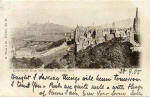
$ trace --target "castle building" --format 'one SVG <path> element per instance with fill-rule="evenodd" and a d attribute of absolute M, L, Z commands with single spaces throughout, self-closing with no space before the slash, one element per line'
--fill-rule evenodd
<path fill-rule="evenodd" d="M 135 36 L 138 35 L 139 35 L 139 23 L 138 8 L 136 8 L 136 14 L 134 18 L 134 19 L 131 20 L 129 24 L 131 25 L 123 24 L 124 22 L 117 25 L 113 21 L 112 26 L 106 28 L 100 27 L 88 27 L 78 26 L 78 24 L 74 31 L 75 48 L 76 52 L 81 51 L 79 50 L 85 49 L 89 46 L 94 46 L 100 43 L 102 43 L 106 41 L 108 41 L 114 38 L 121 38 L 125 40 L 123 41 L 127 41 L 133 44 L 134 45 L 136 45 L 137 44 L 135 40 Z"/>

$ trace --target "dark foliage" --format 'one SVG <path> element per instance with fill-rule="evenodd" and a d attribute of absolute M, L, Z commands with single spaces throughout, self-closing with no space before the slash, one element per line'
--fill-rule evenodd
<path fill-rule="evenodd" d="M 53 60 L 53 61 L 44 67 L 45 68 L 55 69 L 55 68 L 59 69 L 62 68 L 60 64 L 55 60 Z"/>
<path fill-rule="evenodd" d="M 41 67 L 43 63 L 41 59 L 33 57 L 34 58 L 24 58 L 26 57 L 19 58 L 13 57 L 12 59 L 12 63 L 15 68 L 37 68 Z"/>
<path fill-rule="evenodd" d="M 81 68 L 121 68 L 136 67 L 138 64 L 139 57 L 138 53 L 132 53 L 132 50 L 129 48 L 133 45 L 128 42 L 122 42 L 122 40 L 118 39 L 114 39 L 107 42 L 105 42 L 94 47 L 89 46 L 87 49 L 79 51 L 77 54 L 76 59 L 76 67 Z M 136 55 L 137 57 L 134 56 Z"/>
<path fill-rule="evenodd" d="M 73 38 L 71 41 L 67 41 L 67 45 L 71 45 L 74 44 L 75 40 Z"/>
<path fill-rule="evenodd" d="M 57 47 L 61 45 L 65 42 L 65 39 L 60 39 L 62 40 L 59 40 L 55 42 L 51 43 L 53 44 L 49 46 L 48 49 L 51 49 Z"/>
<path fill-rule="evenodd" d="M 140 63 L 139 65 L 140 61 L 139 62 L 140 57 L 140 52 L 134 51 L 136 52 L 132 52 L 130 55 L 131 65 L 132 63 L 133 67 L 139 67 Z"/>
<path fill-rule="evenodd" d="M 75 56 L 73 52 L 69 52 L 68 54 L 63 57 L 63 60 L 64 58 L 67 62 L 66 65 L 68 65 L 68 68 L 74 68 L 75 66 L 75 62 L 76 64 L 75 60 Z"/>
<path fill-rule="evenodd" d="M 56 41 L 51 44 L 47 46 L 42 48 L 36 49 L 37 52 L 40 52 L 50 49 L 57 47 L 63 44 L 66 40 L 65 39 L 61 39 L 61 40 Z"/>
<path fill-rule="evenodd" d="M 31 66 L 35 67 L 36 68 L 41 67 L 43 63 L 41 60 L 41 59 L 33 57 L 33 58 L 30 59 L 30 62 Z"/>

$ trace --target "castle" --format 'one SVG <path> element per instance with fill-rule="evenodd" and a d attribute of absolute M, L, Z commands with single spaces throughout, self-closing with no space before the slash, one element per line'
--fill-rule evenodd
<path fill-rule="evenodd" d="M 77 53 L 80 50 L 84 49 L 91 45 L 92 46 L 94 46 L 100 43 L 102 43 L 106 41 L 110 40 L 114 38 L 119 38 L 119 37 L 123 39 L 125 41 L 127 41 L 131 43 L 135 46 L 139 45 L 137 44 L 139 43 L 135 42 L 135 35 L 139 35 L 139 21 L 138 12 L 138 8 L 136 8 L 136 16 L 130 21 L 132 22 L 131 25 L 127 25 L 127 27 L 121 26 L 116 26 L 114 22 L 113 22 L 111 27 L 88 27 L 78 26 L 78 24 L 74 31 L 74 34 L 75 46 Z"/>

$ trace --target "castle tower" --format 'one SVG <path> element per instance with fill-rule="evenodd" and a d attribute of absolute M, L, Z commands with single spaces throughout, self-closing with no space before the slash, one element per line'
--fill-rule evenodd
<path fill-rule="evenodd" d="M 134 31 L 134 39 L 136 43 L 140 43 L 140 20 L 139 15 L 138 8 L 136 8 L 136 15 L 134 19 L 134 23 L 133 27 Z"/>
<path fill-rule="evenodd" d="M 74 38 L 75 44 L 74 42 L 75 49 L 74 53 L 76 57 L 76 54 L 78 50 L 78 46 L 77 46 L 79 43 L 79 28 L 78 24 L 76 28 L 75 29 L 74 34 Z"/>
<path fill-rule="evenodd" d="M 77 28 L 76 26 L 74 33 L 74 37 L 76 44 L 78 42 L 79 30 L 79 26 L 77 24 Z"/>
<path fill-rule="evenodd" d="M 134 19 L 133 29 L 135 33 L 133 34 L 139 34 L 139 29 L 140 31 L 139 27 L 140 29 L 139 24 L 140 24 L 139 15 L 138 16 L 139 12 L 138 14 L 138 8 L 136 8 L 136 15 Z"/>
<path fill-rule="evenodd" d="M 139 37 L 140 33 L 140 28 L 139 30 L 140 26 L 140 21 L 138 13 L 139 15 L 138 10 L 138 8 L 136 8 L 136 13 L 133 23 L 133 30 L 130 34 L 130 41 L 133 45 L 137 45 L 135 44 L 140 43 L 140 35 Z"/>

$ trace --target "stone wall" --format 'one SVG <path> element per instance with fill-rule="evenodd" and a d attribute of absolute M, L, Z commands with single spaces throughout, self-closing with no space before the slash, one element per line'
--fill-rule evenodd
<path fill-rule="evenodd" d="M 132 33 L 134 33 L 133 30 L 132 26 L 131 28 L 103 28 L 89 27 L 77 26 L 74 32 L 75 34 L 75 42 L 77 46 L 75 47 L 77 47 L 77 51 L 87 48 L 89 46 L 94 46 L 100 43 L 102 43 L 110 40 L 114 38 L 119 38 L 119 37 L 125 40 L 126 41 L 133 41 L 134 39 L 134 37 Z"/>

